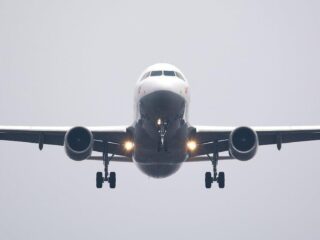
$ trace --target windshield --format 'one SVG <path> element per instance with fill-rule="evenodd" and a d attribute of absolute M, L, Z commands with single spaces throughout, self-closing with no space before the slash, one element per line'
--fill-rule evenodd
<path fill-rule="evenodd" d="M 164 75 L 167 76 L 175 76 L 175 72 L 173 71 L 164 71 Z"/>
<path fill-rule="evenodd" d="M 142 76 L 141 81 L 149 77 L 160 76 L 164 75 L 165 76 L 173 77 L 175 76 L 181 79 L 182 80 L 184 80 L 184 77 L 179 72 L 164 70 L 165 71 L 159 70 L 155 71 L 148 72 L 146 73 Z"/>
<path fill-rule="evenodd" d="M 184 80 L 183 76 L 178 72 L 175 72 L 176 76 L 181 79 Z"/>
<path fill-rule="evenodd" d="M 141 79 L 141 81 L 147 78 L 148 76 L 149 78 L 150 72 L 146 72 L 148 73 L 145 73 Z"/>
<path fill-rule="evenodd" d="M 162 75 L 162 71 L 152 71 L 150 76 L 161 76 Z"/>

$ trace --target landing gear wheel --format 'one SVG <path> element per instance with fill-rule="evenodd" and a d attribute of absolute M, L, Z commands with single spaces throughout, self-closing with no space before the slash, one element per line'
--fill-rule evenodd
<path fill-rule="evenodd" d="M 112 189 L 116 188 L 116 173 L 114 172 L 110 172 L 110 175 L 108 180 L 109 182 L 109 187 Z"/>
<path fill-rule="evenodd" d="M 205 175 L 205 187 L 208 189 L 210 189 L 212 185 L 213 180 L 211 172 L 206 172 Z"/>
<path fill-rule="evenodd" d="M 224 172 L 219 172 L 217 180 L 219 188 L 223 189 L 225 186 L 225 176 Z"/>
<path fill-rule="evenodd" d="M 96 175 L 96 186 L 98 189 L 102 188 L 104 180 L 103 175 L 103 173 L 101 172 L 97 172 Z"/>

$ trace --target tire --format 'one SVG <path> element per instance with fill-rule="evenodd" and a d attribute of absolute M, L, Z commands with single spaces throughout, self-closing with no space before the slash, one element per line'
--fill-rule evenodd
<path fill-rule="evenodd" d="M 223 189 L 225 186 L 225 176 L 224 172 L 219 172 L 218 177 L 218 184 L 219 188 Z"/>
<path fill-rule="evenodd" d="M 114 172 L 110 172 L 109 181 L 109 187 L 112 189 L 116 188 L 116 173 Z"/>
<path fill-rule="evenodd" d="M 97 172 L 96 175 L 96 186 L 98 189 L 102 188 L 104 180 L 103 175 L 103 173 L 101 172 Z"/>
<path fill-rule="evenodd" d="M 205 175 L 205 187 L 208 189 L 210 189 L 212 185 L 212 176 L 211 172 L 206 172 Z"/>

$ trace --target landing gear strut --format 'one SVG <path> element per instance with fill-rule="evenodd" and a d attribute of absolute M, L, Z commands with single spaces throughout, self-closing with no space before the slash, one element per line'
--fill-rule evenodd
<path fill-rule="evenodd" d="M 110 172 L 110 175 L 108 169 L 109 163 L 113 156 L 113 154 L 110 158 L 108 154 L 107 144 L 105 144 L 105 149 L 103 153 L 104 172 L 104 176 L 102 172 L 97 172 L 96 175 L 96 187 L 100 189 L 101 188 L 102 188 L 104 182 L 108 182 L 109 183 L 109 187 L 112 189 L 116 188 L 116 173 L 114 172 Z"/>
<path fill-rule="evenodd" d="M 158 127 L 159 138 L 158 145 L 158 152 L 160 152 L 161 150 L 165 150 L 163 151 L 167 152 L 167 142 L 166 138 L 167 128 L 168 122 L 159 118 L 156 123 Z"/>
<path fill-rule="evenodd" d="M 213 177 L 211 172 L 206 172 L 205 175 L 205 187 L 209 189 L 210 188 L 211 188 L 213 182 L 217 182 L 219 188 L 224 188 L 225 186 L 225 176 L 224 172 L 219 172 L 218 174 L 217 167 L 219 156 L 218 151 L 216 151 L 213 153 L 213 157 L 212 157 L 208 155 L 208 156 L 212 163 L 213 167 Z"/>

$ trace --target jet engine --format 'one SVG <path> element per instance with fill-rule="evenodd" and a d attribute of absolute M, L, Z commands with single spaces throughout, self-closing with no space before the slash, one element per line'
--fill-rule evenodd
<path fill-rule="evenodd" d="M 91 155 L 93 148 L 94 139 L 93 138 L 92 132 L 87 129 L 88 128 L 80 127 L 74 127 L 67 132 L 65 136 L 64 145 L 66 153 L 71 160 L 79 161 L 84 160 L 91 156 Z"/>
<path fill-rule="evenodd" d="M 229 138 L 229 149 L 231 156 L 237 159 L 242 161 L 246 161 L 252 159 L 255 155 L 257 152 L 259 143 L 257 133 L 252 129 L 248 127 L 239 127 L 232 131 Z"/>

